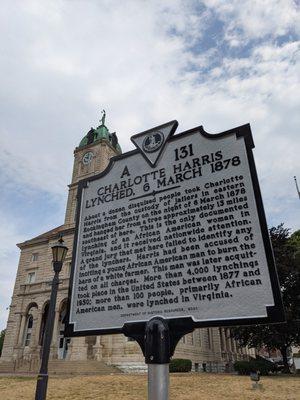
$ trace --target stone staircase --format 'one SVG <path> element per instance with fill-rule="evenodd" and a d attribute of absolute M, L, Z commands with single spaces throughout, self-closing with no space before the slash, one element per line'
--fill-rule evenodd
<path fill-rule="evenodd" d="M 52 375 L 64 374 L 69 375 L 90 375 L 94 374 L 105 375 L 119 373 L 121 373 L 121 370 L 113 366 L 108 365 L 103 362 L 91 360 L 87 361 L 79 361 L 57 360 L 53 360 L 49 362 L 49 374 Z"/>
<path fill-rule="evenodd" d="M 123 372 L 129 374 L 133 373 L 134 374 L 140 373 L 143 374 L 147 373 L 148 369 L 148 365 L 143 362 L 126 362 L 128 363 L 124 363 L 116 365 L 117 368 Z"/>
<path fill-rule="evenodd" d="M 39 359 L 35 358 L 31 358 L 29 359 L 25 358 L 21 358 L 17 360 L 16 359 L 14 372 L 22 374 L 23 373 L 33 373 L 38 371 L 39 366 L 40 362 Z"/>
<path fill-rule="evenodd" d="M 15 366 L 14 362 L 9 362 L 1 361 L 0 364 L 0 373 L 10 373 L 14 371 Z"/>
<path fill-rule="evenodd" d="M 105 364 L 104 362 L 91 360 L 85 361 L 54 360 L 50 360 L 48 366 L 49 375 L 105 375 L 109 374 L 122 373 L 122 371 L 116 367 Z M 16 373 L 20 374 L 37 373 L 39 369 L 40 365 L 40 360 L 36 359 L 20 359 L 15 362 L 0 362 L 0 373 Z"/>

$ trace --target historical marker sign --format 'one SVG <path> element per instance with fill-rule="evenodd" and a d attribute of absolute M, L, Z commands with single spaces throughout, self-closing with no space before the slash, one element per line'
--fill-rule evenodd
<path fill-rule="evenodd" d="M 252 153 L 253 143 L 249 124 L 217 135 L 206 134 L 202 126 L 172 137 L 178 122 L 173 121 L 135 136 L 131 139 L 138 149 L 114 158 L 107 169 L 99 176 L 89 178 L 79 184 L 78 209 L 70 293 L 69 316 L 66 332 L 69 336 L 103 333 L 120 332 L 125 323 L 146 321 L 155 316 L 171 319 L 191 317 L 197 326 L 204 326 L 274 322 L 283 320 L 282 304 Z"/>

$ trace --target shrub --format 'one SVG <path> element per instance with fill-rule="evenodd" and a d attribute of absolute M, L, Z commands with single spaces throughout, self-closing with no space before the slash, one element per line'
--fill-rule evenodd
<path fill-rule="evenodd" d="M 262 375 L 268 375 L 270 371 L 271 372 L 275 372 L 276 368 L 275 364 L 265 359 L 258 357 L 260 358 L 254 359 L 249 360 L 251 361 L 236 361 L 234 364 L 234 370 L 238 372 L 241 375 L 248 375 L 252 372 L 256 372 L 257 370 Z"/>
<path fill-rule="evenodd" d="M 240 375 L 246 375 L 250 374 L 250 362 L 248 361 L 236 361 L 234 364 L 234 370 Z"/>
<path fill-rule="evenodd" d="M 169 371 L 172 372 L 190 372 L 192 367 L 192 361 L 188 359 L 172 359 L 169 366 Z"/>

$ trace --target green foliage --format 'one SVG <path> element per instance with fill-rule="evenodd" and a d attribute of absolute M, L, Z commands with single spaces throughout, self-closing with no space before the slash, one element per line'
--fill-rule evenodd
<path fill-rule="evenodd" d="M 295 261 L 298 266 L 300 265 L 300 230 L 297 230 L 291 235 L 289 241 L 291 245 L 295 247 L 296 251 L 295 252 L 295 256 L 294 254 Z"/>
<path fill-rule="evenodd" d="M 295 231 L 290 237 L 290 240 L 289 241 L 294 245 L 298 246 L 300 249 L 300 230 Z"/>
<path fill-rule="evenodd" d="M 289 371 L 287 359 L 287 349 L 291 346 L 300 346 L 300 264 L 299 260 L 300 248 L 300 231 L 295 232 L 293 235 L 289 236 L 289 230 L 285 228 L 282 223 L 278 226 L 270 229 L 270 237 L 272 242 L 274 254 L 281 290 L 282 297 L 286 316 L 286 323 L 265 325 L 259 325 L 247 327 L 237 327 L 232 330 L 232 336 L 244 346 L 254 347 L 258 348 L 265 347 L 270 350 L 279 349 L 281 352 L 285 366 L 285 372 Z"/>
<path fill-rule="evenodd" d="M 1 331 L 0 336 L 0 357 L 2 353 L 3 344 L 5 335 L 5 329 Z"/>
<path fill-rule="evenodd" d="M 234 364 L 234 370 L 240 374 L 241 375 L 248 375 L 252 372 L 256 372 L 259 371 L 260 375 L 267 375 L 271 372 L 275 372 L 277 370 L 276 369 L 273 363 L 267 360 L 260 358 L 256 359 L 252 359 L 249 361 L 236 361 Z"/>
<path fill-rule="evenodd" d="M 192 361 L 188 359 L 172 359 L 169 366 L 169 371 L 172 372 L 190 372 L 192 368 Z"/>

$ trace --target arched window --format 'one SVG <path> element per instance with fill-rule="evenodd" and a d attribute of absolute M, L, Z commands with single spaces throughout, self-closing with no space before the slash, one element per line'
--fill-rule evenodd
<path fill-rule="evenodd" d="M 24 347 L 29 346 L 32 332 L 33 321 L 33 317 L 32 314 L 29 314 L 27 318 L 25 330 L 24 335 Z"/>
<path fill-rule="evenodd" d="M 61 303 L 61 305 L 59 318 L 58 325 L 58 358 L 61 359 L 65 359 L 67 356 L 69 345 L 71 341 L 71 339 L 67 337 L 64 336 L 64 332 L 66 320 L 67 312 L 67 302 L 66 300 Z M 87 351 L 90 351 L 92 353 L 93 349 L 93 345 L 91 348 L 88 347 Z M 91 344 L 89 343 L 86 341 L 87 344 Z M 89 338 L 93 338 L 92 336 Z"/>

